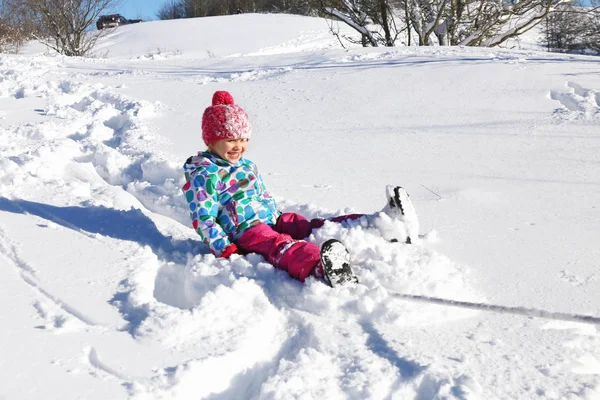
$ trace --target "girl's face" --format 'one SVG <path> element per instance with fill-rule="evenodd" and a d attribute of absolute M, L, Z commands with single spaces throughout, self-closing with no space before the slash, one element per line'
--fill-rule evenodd
<path fill-rule="evenodd" d="M 242 157 L 245 152 L 247 147 L 248 141 L 247 139 L 223 139 L 213 143 L 209 146 L 209 150 L 213 153 L 233 164 L 237 163 Z"/>

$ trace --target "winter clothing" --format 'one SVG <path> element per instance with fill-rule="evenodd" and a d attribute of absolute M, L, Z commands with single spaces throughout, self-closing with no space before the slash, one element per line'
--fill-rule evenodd
<path fill-rule="evenodd" d="M 350 263 L 350 255 L 347 249 L 343 243 L 336 239 L 329 239 L 321 245 L 321 263 L 325 280 L 331 287 L 335 287 L 352 283 L 358 283 L 358 279 L 352 270 Z"/>
<path fill-rule="evenodd" d="M 197 156 L 189 157 L 184 166 L 186 182 L 183 188 L 189 206 L 192 225 L 213 253 L 218 256 L 237 238 L 249 227 L 262 223 L 274 225 L 279 215 L 274 199 L 267 192 L 262 179 L 255 164 L 248 160 L 243 158 L 234 165 L 209 152 L 201 152 Z"/>
<path fill-rule="evenodd" d="M 268 194 L 255 164 L 244 158 L 234 165 L 209 152 L 202 152 L 186 160 L 184 167 L 186 182 L 183 188 L 189 207 L 193 227 L 215 255 L 224 258 L 229 258 L 233 253 L 252 252 L 260 254 L 276 267 L 286 270 L 293 277 L 303 282 L 312 272 L 322 277 L 322 269 L 320 265 L 320 248 L 315 244 L 301 240 L 310 235 L 312 229 L 321 227 L 326 220 L 320 219 L 308 220 L 300 215 L 292 213 L 280 214 L 272 197 Z M 335 222 L 359 218 L 360 213 L 331 219 Z"/>
<path fill-rule="evenodd" d="M 384 237 L 391 241 L 402 241 L 408 244 L 412 244 L 414 240 L 418 240 L 419 226 L 418 218 L 410 197 L 404 188 L 397 186 L 388 185 L 386 188 L 386 193 L 389 200 L 383 211 L 387 214 L 392 216 L 394 220 L 402 221 L 405 230 L 393 229 L 387 229 L 380 226 L 380 230 Z"/>
<path fill-rule="evenodd" d="M 226 139 L 250 139 L 251 135 L 251 126 L 246 113 L 242 108 L 234 104 L 234 100 L 230 93 L 226 91 L 216 91 L 213 96 L 212 101 L 212 106 L 206 108 L 202 118 L 202 136 L 204 141 L 207 146 L 219 140 Z"/>
<path fill-rule="evenodd" d="M 235 243 L 233 243 L 228 246 L 225 249 L 221 254 L 220 258 L 229 258 L 232 254 L 239 253 L 239 250 Z"/>
<path fill-rule="evenodd" d="M 263 255 L 267 261 L 277 267 L 287 271 L 291 276 L 303 282 L 308 276 L 312 274 L 320 259 L 320 249 L 316 244 L 302 240 L 295 240 L 288 234 L 284 232 L 277 232 L 274 227 L 263 223 L 250 228 L 243 233 L 237 243 L 239 247 L 244 251 L 257 253 Z"/>
<path fill-rule="evenodd" d="M 310 275 L 323 276 L 323 271 L 320 262 L 320 248 L 316 244 L 302 240 L 311 234 L 312 229 L 323 226 L 325 220 L 319 218 L 309 221 L 301 215 L 293 213 L 282 213 L 275 225 L 258 224 L 244 232 L 237 243 L 239 248 L 245 252 L 253 252 L 261 254 L 272 264 L 277 267 L 285 270 L 294 278 L 303 281 Z M 334 223 L 359 218 L 363 215 L 353 214 L 334 218 Z"/>

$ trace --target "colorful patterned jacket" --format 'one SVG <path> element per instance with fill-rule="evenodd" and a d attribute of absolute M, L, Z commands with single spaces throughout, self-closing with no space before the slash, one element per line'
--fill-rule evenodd
<path fill-rule="evenodd" d="M 260 223 L 274 225 L 280 214 L 273 199 L 268 193 L 261 177 L 255 164 L 247 159 L 243 158 L 233 165 L 227 161 L 209 152 L 201 152 L 196 156 L 190 157 L 184 165 L 186 182 L 182 189 L 188 203 L 193 227 L 214 255 L 219 256 L 226 247 L 237 239 L 248 228 Z"/>

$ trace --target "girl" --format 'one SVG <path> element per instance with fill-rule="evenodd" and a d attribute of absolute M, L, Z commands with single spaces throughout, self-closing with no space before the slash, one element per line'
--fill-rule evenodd
<path fill-rule="evenodd" d="M 187 159 L 184 167 L 186 182 L 183 189 L 190 211 L 193 227 L 216 257 L 227 258 L 236 253 L 241 254 L 253 252 L 263 255 L 269 263 L 288 272 L 291 276 L 301 281 L 312 275 L 323 277 L 331 285 L 338 281 L 356 280 L 351 273 L 346 249 L 336 245 L 335 241 L 328 241 L 322 260 L 320 248 L 315 244 L 304 240 L 314 229 L 322 226 L 326 220 L 317 218 L 310 221 L 297 213 L 279 213 L 274 199 L 269 194 L 255 164 L 244 157 L 251 134 L 251 127 L 245 111 L 234 103 L 233 97 L 227 91 L 216 91 L 212 99 L 212 106 L 207 107 L 202 118 L 202 137 L 208 149 Z M 389 202 L 384 215 L 368 216 L 369 223 L 378 227 L 388 240 L 396 241 L 398 231 L 389 232 L 389 222 L 400 221 L 404 230 L 401 237 L 407 242 L 418 236 L 418 222 L 405 189 L 388 187 Z M 335 223 L 364 217 L 360 213 L 332 218 Z M 404 226 L 411 220 L 411 228 L 408 232 Z"/>

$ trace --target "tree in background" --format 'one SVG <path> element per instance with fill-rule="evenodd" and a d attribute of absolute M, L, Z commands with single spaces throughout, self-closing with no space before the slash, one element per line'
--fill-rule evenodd
<path fill-rule="evenodd" d="M 235 14 L 239 8 L 244 12 L 267 12 L 292 13 L 301 15 L 326 16 L 350 26 L 359 36 L 344 35 L 342 39 L 365 46 L 395 46 L 400 42 L 408 46 L 415 45 L 423 46 L 440 45 L 483 46 L 490 47 L 499 45 L 532 29 L 554 13 L 564 9 L 572 0 L 167 0 L 158 15 L 159 19 L 187 18 Z M 590 39 L 585 42 L 586 48 L 598 48 L 598 13 L 590 12 L 588 17 L 581 19 L 571 18 L 568 24 L 564 15 L 556 16 L 548 23 L 552 26 L 557 25 L 559 19 L 563 20 L 562 40 L 575 40 L 567 38 L 573 34 Z M 567 32 L 566 25 L 577 25 L 578 29 L 572 33 Z M 339 31 L 334 31 L 332 24 L 331 31 L 340 38 Z"/>
<path fill-rule="evenodd" d="M 559 7 L 570 2 L 571 0 L 517 0 L 499 3 L 495 1 L 485 0 L 479 4 L 475 3 L 475 9 L 469 6 L 463 16 L 463 23 L 458 23 L 459 32 L 453 32 L 454 38 L 449 44 L 492 47 L 501 44 L 507 40 L 518 36 L 530 30 L 540 23 Z"/>
<path fill-rule="evenodd" d="M 390 0 L 321 0 L 321 7 L 324 13 L 345 23 L 351 27 L 361 35 L 360 43 L 364 46 L 376 46 L 381 45 L 393 47 L 401 31 L 396 24 L 396 19 L 394 13 L 394 6 L 399 4 Z"/>
<path fill-rule="evenodd" d="M 547 18 L 543 27 L 543 35 L 540 41 L 549 51 L 568 52 L 591 52 L 600 53 L 600 9 L 597 7 L 592 8 L 573 5 L 568 4 L 562 7 Z"/>
<path fill-rule="evenodd" d="M 383 44 L 387 46 L 394 46 L 399 32 L 406 31 L 409 46 L 411 43 L 411 33 L 414 32 L 418 39 L 418 45 L 424 46 L 433 45 L 496 46 L 511 38 L 526 32 L 538 24 L 559 6 L 572 0 L 323 0 L 324 12 L 349 25 L 361 35 L 364 45 Z M 403 25 L 399 27 L 389 21 L 398 21 Z"/>
<path fill-rule="evenodd" d="M 589 14 L 591 19 L 589 30 L 589 36 L 587 36 L 589 41 L 589 48 L 596 52 L 597 54 L 600 53 L 600 7 L 596 6 Z"/>
<path fill-rule="evenodd" d="M 21 3 L 15 0 L 0 0 L 0 52 L 10 52 L 14 53 L 18 52 L 20 48 L 26 41 L 31 39 L 33 34 L 37 30 L 33 20 L 32 15 L 28 14 L 27 10 L 23 7 Z"/>
<path fill-rule="evenodd" d="M 565 51 L 574 47 L 579 40 L 577 36 L 580 29 L 580 21 L 581 17 L 575 11 L 573 7 L 569 5 L 565 5 L 547 18 L 543 27 L 543 37 L 542 41 L 549 51 Z"/>
<path fill-rule="evenodd" d="M 93 25 L 101 14 L 106 10 L 117 7 L 118 0 L 14 0 L 31 18 L 36 27 L 32 37 L 61 54 L 69 56 L 84 56 L 90 52 L 101 34 L 87 32 L 89 27 Z"/>
<path fill-rule="evenodd" d="M 322 10 L 328 15 L 348 25 L 361 35 L 359 41 L 355 40 L 348 36 L 344 36 L 345 39 L 354 43 L 361 43 L 363 47 L 371 46 L 376 47 L 379 45 L 378 37 L 378 32 L 369 27 L 372 22 L 365 9 L 362 5 L 362 1 L 346 0 L 342 0 L 332 1 L 322 0 Z"/>
<path fill-rule="evenodd" d="M 161 20 L 168 20 L 185 18 L 185 11 L 183 6 L 183 2 L 178 0 L 167 0 L 159 9 L 157 13 L 157 18 Z"/>
<path fill-rule="evenodd" d="M 200 17 L 237 14 L 239 9 L 243 12 L 265 12 L 288 13 L 303 15 L 310 15 L 317 16 L 319 9 L 317 0 L 166 0 L 157 14 L 158 19 L 193 18 Z"/>

